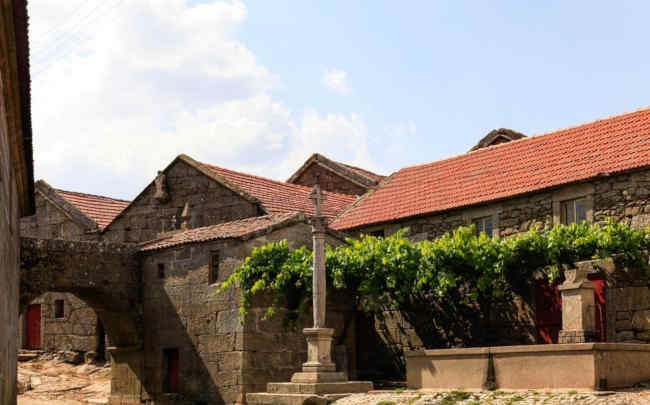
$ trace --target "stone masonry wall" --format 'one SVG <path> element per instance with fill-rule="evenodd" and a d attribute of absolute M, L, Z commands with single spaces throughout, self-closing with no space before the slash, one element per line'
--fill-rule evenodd
<path fill-rule="evenodd" d="M 149 185 L 123 213 L 120 217 L 107 227 L 103 235 L 104 240 L 116 242 L 141 242 L 156 239 L 159 233 L 178 229 L 172 223 L 172 217 L 179 218 L 186 203 L 189 203 L 191 216 L 191 228 L 217 224 L 257 216 L 262 214 L 256 205 L 246 200 L 198 171 L 194 168 L 182 161 L 178 161 L 166 171 L 166 178 L 169 201 L 160 203 L 154 199 L 155 188 L 153 184 Z"/>
<path fill-rule="evenodd" d="M 363 195 L 368 189 L 348 180 L 325 168 L 317 164 L 311 164 L 293 183 L 306 186 L 313 187 L 317 182 L 323 190 L 339 193 L 353 195 Z"/>
<path fill-rule="evenodd" d="M 13 176 L 11 160 L 9 154 L 9 140 L 6 116 L 5 101 L 2 95 L 2 77 L 0 77 L 0 326 L 0 403 L 8 405 L 15 404 L 16 398 L 16 372 L 17 338 L 16 331 L 18 324 L 19 280 L 19 256 L 18 193 Z"/>
<path fill-rule="evenodd" d="M 280 315 L 268 320 L 262 320 L 261 309 L 252 309 L 249 318 L 242 324 L 239 317 L 240 296 L 238 290 L 232 289 L 222 294 L 215 293 L 219 283 L 227 279 L 253 248 L 274 241 L 290 238 L 291 248 L 309 244 L 312 229 L 306 224 L 297 224 L 248 241 L 228 239 L 187 245 L 149 253 L 142 258 L 144 285 L 144 352 L 145 399 L 150 399 L 156 404 L 194 404 L 201 400 L 207 403 L 233 403 L 241 399 L 244 391 L 263 389 L 266 382 L 287 380 L 306 358 L 306 344 L 299 328 L 285 329 Z M 178 393 L 163 393 L 163 349 L 178 348 L 180 361 L 180 385 Z M 208 271 L 211 253 L 218 251 L 220 259 L 218 281 L 215 285 L 208 282 Z M 332 315 L 332 322 L 337 323 L 336 315 Z M 165 273 L 163 278 L 158 277 L 161 270 Z"/>
<path fill-rule="evenodd" d="M 65 351 L 69 350 L 83 352 L 94 351 L 98 349 L 98 345 L 101 340 L 97 334 L 100 328 L 96 314 L 86 303 L 72 294 L 66 293 L 52 293 L 48 292 L 34 300 L 31 304 L 41 304 L 41 349 L 48 351 Z M 35 195 L 36 214 L 20 219 L 21 236 L 48 239 L 61 239 L 74 241 L 81 240 L 97 240 L 97 232 L 88 232 L 79 224 L 73 221 L 58 207 L 52 203 L 37 191 Z M 26 331 L 27 327 L 24 309 L 19 322 L 19 341 L 23 348 L 27 343 Z M 63 300 L 64 306 L 64 318 L 55 318 L 54 309 L 55 300 Z"/>

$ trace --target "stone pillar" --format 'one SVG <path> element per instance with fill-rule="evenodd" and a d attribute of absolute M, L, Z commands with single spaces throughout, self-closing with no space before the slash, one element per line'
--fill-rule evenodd
<path fill-rule="evenodd" d="M 580 267 L 576 269 L 565 270 L 565 282 L 557 288 L 561 291 L 562 305 L 562 329 L 559 334 L 559 343 L 582 343 L 595 342 L 599 340 L 596 329 L 595 314 L 595 303 L 594 292 L 595 286 L 587 279 L 588 273 L 588 269 Z"/>
<path fill-rule="evenodd" d="M 336 368 L 331 356 L 331 352 L 334 330 L 326 327 L 326 284 L 325 251 L 324 246 L 326 229 L 325 218 L 321 216 L 321 203 L 325 198 L 317 184 L 309 197 L 314 202 L 315 214 L 312 220 L 313 252 L 313 309 L 314 327 L 303 329 L 308 345 L 308 361 L 303 364 L 302 371 L 293 375 L 292 382 L 297 383 L 334 382 L 347 380 L 344 372 L 336 372 Z"/>
<path fill-rule="evenodd" d="M 314 257 L 313 262 L 313 310 L 314 328 L 326 328 L 326 284 L 324 244 L 325 244 L 325 226 L 323 217 L 313 217 L 312 222 L 313 248 Z"/>

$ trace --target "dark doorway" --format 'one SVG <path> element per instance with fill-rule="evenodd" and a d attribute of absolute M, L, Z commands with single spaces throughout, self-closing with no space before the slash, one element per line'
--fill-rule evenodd
<path fill-rule="evenodd" d="M 163 349 L 163 368 L 164 372 L 163 391 L 167 393 L 177 393 L 179 390 L 179 353 L 177 348 Z"/>
<path fill-rule="evenodd" d="M 33 350 L 41 348 L 41 304 L 33 304 L 28 306 L 27 315 L 27 348 Z"/>
<path fill-rule="evenodd" d="M 96 355 L 98 360 L 106 360 L 106 333 L 101 320 L 97 319 L 97 331 L 96 329 L 97 336 L 97 340 Z"/>

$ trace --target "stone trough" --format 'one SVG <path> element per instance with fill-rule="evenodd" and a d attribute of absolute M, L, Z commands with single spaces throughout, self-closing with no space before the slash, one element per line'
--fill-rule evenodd
<path fill-rule="evenodd" d="M 526 390 L 531 389 L 548 390 L 603 390 L 628 387 L 650 379 L 650 345 L 644 344 L 610 343 L 580 343 L 575 344 L 537 345 L 428 350 L 407 353 L 407 381 L 409 389 L 453 389 L 476 390 L 490 389 L 509 390 Z"/>

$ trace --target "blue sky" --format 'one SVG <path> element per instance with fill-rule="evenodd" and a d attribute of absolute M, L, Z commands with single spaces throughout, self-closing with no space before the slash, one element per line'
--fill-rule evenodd
<path fill-rule="evenodd" d="M 312 151 L 387 174 L 402 167 L 464 153 L 492 128 L 507 127 L 531 135 L 571 126 L 650 105 L 649 2 L 511 2 L 265 1 L 227 2 L 166 0 L 106 3 L 105 15 L 84 27 L 82 19 L 75 26 L 75 6 L 90 8 L 94 1 L 72 3 L 68 9 L 54 6 L 55 1 L 31 2 L 32 33 L 42 34 L 33 68 L 38 72 L 33 85 L 37 176 L 59 187 L 132 199 L 178 152 L 212 163 L 284 180 Z M 60 45 L 67 53 L 55 52 L 46 32 L 60 26 Z"/>

